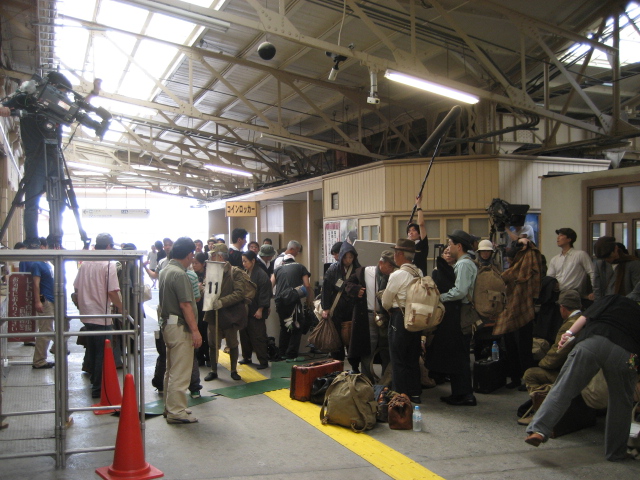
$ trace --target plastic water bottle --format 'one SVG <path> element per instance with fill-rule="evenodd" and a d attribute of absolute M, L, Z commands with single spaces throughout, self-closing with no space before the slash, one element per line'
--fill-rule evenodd
<path fill-rule="evenodd" d="M 413 431 L 417 432 L 421 432 L 422 420 L 422 415 L 420 409 L 420 407 L 416 405 L 414 409 L 412 420 L 413 420 Z"/>
<path fill-rule="evenodd" d="M 498 361 L 499 359 L 499 347 L 496 340 L 495 342 L 494 340 L 491 350 L 491 357 L 492 361 Z"/>

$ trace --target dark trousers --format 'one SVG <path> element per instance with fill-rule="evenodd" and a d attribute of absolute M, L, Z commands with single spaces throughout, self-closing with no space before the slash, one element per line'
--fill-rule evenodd
<path fill-rule="evenodd" d="M 461 364 L 462 368 L 459 373 L 451 374 L 450 375 L 451 388 L 452 396 L 459 397 L 465 396 L 473 394 L 472 384 L 472 380 L 469 354 L 470 350 L 471 334 L 467 335 L 463 335 L 462 340 L 464 347 L 464 358 Z"/>
<path fill-rule="evenodd" d="M 268 354 L 267 349 L 268 339 L 265 319 L 268 318 L 269 310 L 265 308 L 261 319 L 257 319 L 252 316 L 248 318 L 248 322 L 246 328 L 240 330 L 240 342 L 242 350 L 242 357 L 247 360 L 251 360 L 254 350 L 259 363 L 264 365 L 268 363 Z"/>
<path fill-rule="evenodd" d="M 520 382 L 526 370 L 531 367 L 535 366 L 532 353 L 533 329 L 533 322 L 529 322 L 518 330 L 505 334 L 504 337 L 507 356 L 506 363 L 507 374 L 511 379 L 512 382 Z"/>
<path fill-rule="evenodd" d="M 159 331 L 158 336 L 155 340 L 158 356 L 152 381 L 152 385 L 163 385 L 166 371 L 166 345 L 161 331 Z M 194 356 L 192 371 L 189 389 L 192 392 L 201 390 L 202 386 L 200 383 L 200 374 L 198 362 L 195 354 Z"/>
<path fill-rule="evenodd" d="M 399 309 L 392 312 L 389 324 L 389 345 L 390 355 L 393 377 L 393 390 L 399 393 L 403 393 L 409 396 L 419 396 L 421 393 L 419 358 L 421 350 L 420 332 L 410 332 L 404 328 L 404 316 Z"/>
<path fill-rule="evenodd" d="M 92 335 L 86 337 L 86 347 L 85 358 L 83 364 L 83 369 L 90 372 L 90 378 L 92 391 L 92 395 L 97 396 L 101 394 L 101 385 L 103 365 L 105 340 L 113 340 L 111 335 Z M 101 325 L 86 323 L 84 325 L 88 331 L 113 331 L 112 325 Z"/>
<path fill-rule="evenodd" d="M 281 357 L 294 358 L 298 356 L 300 342 L 302 335 L 301 330 L 292 326 L 292 330 L 288 330 L 285 324 L 284 320 L 292 315 L 295 308 L 295 304 L 293 305 L 276 305 L 276 311 L 279 317 L 280 326 L 279 345 L 279 352 Z"/>
<path fill-rule="evenodd" d="M 208 323 L 204 319 L 204 311 L 199 316 L 198 325 L 198 329 L 201 335 L 202 339 L 202 345 L 196 351 L 196 357 L 200 365 L 210 361 L 209 354 L 208 331 Z"/>

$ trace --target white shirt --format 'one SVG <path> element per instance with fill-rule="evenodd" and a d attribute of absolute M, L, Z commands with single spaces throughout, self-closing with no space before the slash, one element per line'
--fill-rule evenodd
<path fill-rule="evenodd" d="M 577 290 L 582 296 L 586 280 L 588 275 L 592 285 L 595 285 L 595 277 L 592 260 L 586 252 L 570 248 L 565 254 L 561 253 L 552 258 L 549 264 L 547 275 L 557 279 L 561 291 L 572 289 Z"/>
<path fill-rule="evenodd" d="M 375 276 L 376 266 L 365 267 L 364 275 L 365 283 L 365 290 L 367 301 L 367 306 L 368 310 L 373 311 L 375 304 L 376 285 Z"/>
<path fill-rule="evenodd" d="M 387 311 L 391 308 L 404 308 L 406 300 L 407 288 L 416 276 L 422 277 L 423 275 L 421 270 L 413 264 L 405 263 L 402 267 L 391 274 L 382 298 L 382 305 Z"/>
<path fill-rule="evenodd" d="M 74 287 L 78 292 L 78 299 L 79 311 L 81 315 L 88 315 L 111 314 L 110 307 L 111 302 L 108 296 L 108 292 L 120 290 L 118 282 L 116 262 L 100 261 L 85 261 L 81 265 L 74 283 Z M 82 323 L 87 323 L 101 325 L 112 325 L 112 318 L 93 318 L 91 319 L 82 319 Z"/>

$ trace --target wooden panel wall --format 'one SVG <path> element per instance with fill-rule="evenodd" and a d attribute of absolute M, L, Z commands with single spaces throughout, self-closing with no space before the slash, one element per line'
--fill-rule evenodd
<path fill-rule="evenodd" d="M 385 171 L 381 162 L 363 169 L 326 178 L 323 182 L 323 208 L 324 218 L 352 217 L 384 211 L 385 191 Z M 339 193 L 339 207 L 336 211 L 331 209 L 331 193 Z"/>
<path fill-rule="evenodd" d="M 540 211 L 542 206 L 541 195 L 541 177 L 551 172 L 584 173 L 608 169 L 606 165 L 602 165 L 592 161 L 581 162 L 578 160 L 564 161 L 560 159 L 556 160 L 505 159 L 500 159 L 499 164 L 499 176 L 500 180 L 499 197 L 510 203 L 519 204 L 530 204 L 530 211 Z"/>
<path fill-rule="evenodd" d="M 423 209 L 431 211 L 458 211 L 481 210 L 485 208 L 498 191 L 498 162 L 493 159 L 461 160 L 449 160 L 437 159 L 434 163 L 423 193 Z M 428 160 L 417 163 L 407 164 L 389 165 L 386 169 L 386 212 L 410 211 L 413 206 L 415 199 L 428 168 Z"/>

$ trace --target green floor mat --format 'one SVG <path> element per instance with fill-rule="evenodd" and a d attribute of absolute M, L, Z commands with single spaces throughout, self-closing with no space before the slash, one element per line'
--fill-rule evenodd
<path fill-rule="evenodd" d="M 271 379 L 263 380 L 235 386 L 221 388 L 208 391 L 233 399 L 243 398 L 249 396 L 262 394 L 266 392 L 290 387 L 290 380 L 285 378 L 273 378 Z"/>
<path fill-rule="evenodd" d="M 282 378 L 290 378 L 293 365 L 299 365 L 307 363 L 311 363 L 313 360 L 306 359 L 303 357 L 298 357 L 297 359 L 275 362 L 271 363 L 271 379 Z"/>
<path fill-rule="evenodd" d="M 162 415 L 164 410 L 164 401 L 161 399 L 151 402 L 145 404 L 145 415 Z M 188 407 L 196 406 L 213 400 L 217 397 L 213 396 L 204 396 L 204 395 L 199 398 L 192 398 L 187 395 Z"/>

